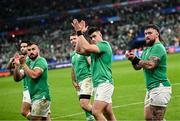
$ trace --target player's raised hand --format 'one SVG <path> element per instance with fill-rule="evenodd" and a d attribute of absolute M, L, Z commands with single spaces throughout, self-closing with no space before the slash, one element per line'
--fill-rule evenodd
<path fill-rule="evenodd" d="M 132 52 L 126 52 L 125 54 L 126 58 L 129 58 L 127 59 L 132 61 L 135 57 L 135 54 Z"/>
<path fill-rule="evenodd" d="M 26 60 L 26 59 L 24 55 L 20 55 L 19 61 L 21 65 L 25 64 Z"/>
<path fill-rule="evenodd" d="M 14 58 L 13 56 L 14 60 L 14 64 L 17 66 L 21 63 L 19 61 L 20 57 L 19 53 L 15 53 Z"/>
<path fill-rule="evenodd" d="M 86 22 L 83 20 L 81 20 L 80 23 L 79 23 L 82 29 L 81 32 L 83 33 L 87 31 L 88 30 L 88 26 L 86 26 Z"/>
<path fill-rule="evenodd" d="M 72 23 L 71 23 L 73 27 L 76 32 L 79 31 L 83 30 L 82 29 L 82 28 L 79 21 L 76 19 L 74 19 Z"/>

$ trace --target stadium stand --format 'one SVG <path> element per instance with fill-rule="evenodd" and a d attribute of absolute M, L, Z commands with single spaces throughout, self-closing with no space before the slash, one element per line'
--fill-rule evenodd
<path fill-rule="evenodd" d="M 70 23 L 74 18 L 83 19 L 87 21 L 88 25 L 94 25 L 99 27 L 104 35 L 104 39 L 110 41 L 113 49 L 113 54 L 122 54 L 128 49 L 139 48 L 144 45 L 143 33 L 143 25 L 148 23 L 152 23 L 156 24 L 161 27 L 160 31 L 164 39 L 167 46 L 174 46 L 178 47 L 180 39 L 180 1 L 172 0 L 158 0 L 160 1 L 152 0 L 134 0 L 88 0 L 90 1 L 80 0 L 76 1 L 72 0 L 63 0 L 55 1 L 47 0 L 38 2 L 29 0 L 24 1 L 22 0 L 18 1 L 12 0 L 7 1 L 5 0 L 0 0 L 0 7 L 2 15 L 0 17 L 0 68 L 4 68 L 7 63 L 9 58 L 13 56 L 14 52 L 18 50 L 18 43 L 22 40 L 39 41 L 43 56 L 46 58 L 49 63 L 69 63 L 69 53 L 71 49 L 69 42 L 69 34 L 72 28 Z"/>

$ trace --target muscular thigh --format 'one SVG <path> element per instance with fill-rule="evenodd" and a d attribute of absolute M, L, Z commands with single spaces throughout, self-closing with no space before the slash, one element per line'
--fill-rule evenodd
<path fill-rule="evenodd" d="M 109 104 L 103 101 L 95 100 L 93 104 L 92 110 L 96 110 L 98 112 L 104 112 L 106 107 L 106 106 Z"/>
<path fill-rule="evenodd" d="M 31 108 L 31 104 L 27 103 L 28 102 L 23 102 L 22 105 L 21 110 L 24 111 L 28 111 L 29 112 Z"/>
<path fill-rule="evenodd" d="M 170 100 L 171 96 L 171 88 L 169 87 L 160 86 L 160 87 L 155 88 L 146 93 L 145 102 L 145 106 L 144 110 L 145 118 L 148 119 L 163 119 L 166 109 L 167 106 Z"/>
<path fill-rule="evenodd" d="M 154 106 L 150 106 L 152 114 L 152 119 L 157 120 L 163 120 L 163 119 L 166 109 L 165 107 Z"/>

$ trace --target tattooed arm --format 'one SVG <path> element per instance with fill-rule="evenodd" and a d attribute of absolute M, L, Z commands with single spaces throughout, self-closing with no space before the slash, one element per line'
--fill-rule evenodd
<path fill-rule="evenodd" d="M 152 70 L 158 66 L 160 62 L 160 58 L 156 57 L 157 56 L 153 56 L 151 57 L 147 60 L 140 60 L 139 62 L 139 66 L 140 66 L 145 69 Z"/>

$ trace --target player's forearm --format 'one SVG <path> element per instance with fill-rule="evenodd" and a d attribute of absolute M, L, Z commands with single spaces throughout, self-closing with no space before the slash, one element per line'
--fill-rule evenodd
<path fill-rule="evenodd" d="M 13 73 L 13 77 L 16 82 L 21 81 L 23 77 L 24 76 L 20 73 L 19 68 L 19 66 L 15 66 L 14 72 Z"/>
<path fill-rule="evenodd" d="M 160 63 L 160 58 L 156 56 L 152 56 L 147 60 L 140 60 L 138 63 L 141 67 L 145 69 L 152 70 L 156 68 Z"/>
<path fill-rule="evenodd" d="M 71 79 L 73 84 L 75 81 L 75 76 L 71 74 Z"/>
<path fill-rule="evenodd" d="M 75 82 L 75 78 L 74 69 L 72 67 L 71 72 L 71 78 L 73 84 Z"/>
<path fill-rule="evenodd" d="M 83 35 L 79 36 L 78 44 L 77 44 L 81 50 L 82 52 L 86 53 L 86 51 L 90 45 L 88 41 L 87 41 Z"/>
<path fill-rule="evenodd" d="M 74 77 L 72 80 L 72 84 L 76 90 L 79 90 L 79 86 L 78 83 Z"/>
<path fill-rule="evenodd" d="M 77 44 L 75 48 L 76 52 L 79 54 L 84 54 L 85 52 L 86 51 L 82 48 L 81 48 L 80 44 Z"/>
<path fill-rule="evenodd" d="M 149 60 L 141 60 L 139 63 L 140 66 L 145 69 L 151 70 L 155 68 L 155 65 L 153 61 Z"/>
<path fill-rule="evenodd" d="M 39 77 L 38 73 L 34 72 L 34 70 L 32 70 L 25 64 L 22 65 L 24 71 L 29 77 L 33 79 L 37 79 Z"/>
<path fill-rule="evenodd" d="M 140 70 L 142 68 L 150 70 L 154 68 L 154 63 L 150 60 L 143 60 L 139 59 L 137 62 L 133 60 L 132 61 L 133 68 L 136 70 Z"/>
<path fill-rule="evenodd" d="M 75 47 L 76 52 L 79 53 L 81 52 L 80 45 L 79 47 L 78 42 Z"/>
<path fill-rule="evenodd" d="M 75 86 L 73 87 L 77 89 L 78 85 L 75 78 L 74 68 L 72 68 L 71 73 L 71 75 L 72 85 Z"/>
<path fill-rule="evenodd" d="M 11 57 L 6 67 L 7 69 L 11 69 L 12 68 L 12 64 L 14 59 L 12 58 Z"/>
<path fill-rule="evenodd" d="M 6 67 L 7 69 L 11 69 L 11 64 L 13 63 L 9 62 Z"/>
<path fill-rule="evenodd" d="M 75 81 L 75 76 L 71 74 L 71 78 L 73 86 L 75 86 L 76 80 Z"/>

